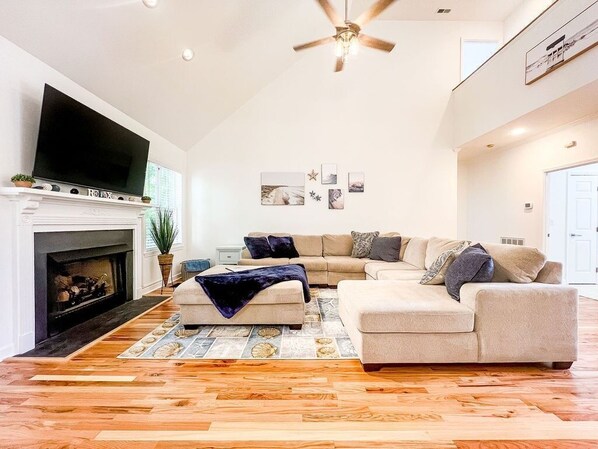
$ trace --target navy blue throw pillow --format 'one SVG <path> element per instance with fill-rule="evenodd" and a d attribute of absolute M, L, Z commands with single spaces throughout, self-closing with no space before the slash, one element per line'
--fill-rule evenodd
<path fill-rule="evenodd" d="M 465 249 L 455 260 L 449 267 L 445 276 L 445 285 L 450 296 L 455 300 L 460 301 L 460 289 L 463 284 L 471 282 L 490 282 L 494 274 L 494 263 L 492 258 L 480 244 L 476 244 Z"/>
<path fill-rule="evenodd" d="M 247 248 L 253 259 L 261 259 L 265 258 L 272 257 L 273 253 L 267 238 L 265 237 L 244 237 L 244 241 Z"/>
<path fill-rule="evenodd" d="M 292 237 L 278 237 L 270 235 L 268 239 L 274 258 L 295 258 L 300 257 L 295 247 L 294 242 Z"/>

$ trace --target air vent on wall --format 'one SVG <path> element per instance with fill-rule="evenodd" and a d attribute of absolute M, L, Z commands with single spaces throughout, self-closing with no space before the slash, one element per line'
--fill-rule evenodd
<path fill-rule="evenodd" d="M 449 8 L 441 8 L 437 10 L 437 14 L 447 14 L 451 12 L 451 9 Z"/>
<path fill-rule="evenodd" d="M 524 246 L 525 242 L 526 241 L 522 238 L 505 237 L 501 237 L 501 244 L 508 244 L 515 245 Z"/>

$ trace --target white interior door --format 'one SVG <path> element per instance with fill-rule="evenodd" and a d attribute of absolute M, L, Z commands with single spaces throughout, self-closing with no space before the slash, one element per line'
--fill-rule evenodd
<path fill-rule="evenodd" d="M 569 283 L 588 284 L 595 284 L 597 280 L 597 242 L 598 220 L 598 176 L 592 175 L 570 175 L 568 183 L 567 230 L 568 241 L 567 248 L 567 278 Z"/>

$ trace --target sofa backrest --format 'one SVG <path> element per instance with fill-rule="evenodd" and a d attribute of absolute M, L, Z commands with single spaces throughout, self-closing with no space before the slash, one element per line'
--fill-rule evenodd
<path fill-rule="evenodd" d="M 417 237 L 411 237 L 406 247 L 402 260 L 420 269 L 425 269 L 425 265 L 426 251 L 428 243 L 428 239 L 425 239 Z"/>
<path fill-rule="evenodd" d="M 321 235 L 292 235 L 295 246 L 300 256 L 322 256 L 323 252 L 323 244 Z"/>
<path fill-rule="evenodd" d="M 530 283 L 536 280 L 540 272 L 546 264 L 546 256 L 536 248 L 523 246 L 488 243 L 480 243 L 494 260 L 494 266 L 495 270 L 492 282 L 501 282 Z"/>
<path fill-rule="evenodd" d="M 431 237 L 428 242 L 426 249 L 425 262 L 425 269 L 429 269 L 432 265 L 438 258 L 441 254 L 447 251 L 455 249 L 463 245 L 467 241 L 461 240 L 457 240 L 434 237 Z"/>
<path fill-rule="evenodd" d="M 350 256 L 352 252 L 353 246 L 353 242 L 352 238 L 350 234 L 325 234 L 322 236 L 323 248 L 323 256 Z"/>

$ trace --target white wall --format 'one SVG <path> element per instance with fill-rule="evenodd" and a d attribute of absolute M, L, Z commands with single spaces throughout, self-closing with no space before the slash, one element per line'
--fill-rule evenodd
<path fill-rule="evenodd" d="M 504 20 L 504 41 L 507 42 L 521 31 L 552 4 L 557 0 L 525 0 Z"/>
<path fill-rule="evenodd" d="M 10 177 L 18 172 L 31 173 L 33 166 L 39 123 L 44 84 L 48 83 L 63 92 L 144 137 L 150 141 L 150 160 L 185 174 L 187 154 L 157 134 L 153 132 L 66 77 L 4 38 L 0 37 L 0 186 L 11 186 Z M 160 271 L 154 254 L 147 254 L 144 260 L 143 285 L 146 291 L 160 286 Z M 175 250 L 175 268 L 180 271 L 178 263 L 185 255 L 185 246 Z M 9 269 L 5 264 L 11 264 L 4 257 L 0 257 L 0 270 Z"/>
<path fill-rule="evenodd" d="M 594 49 L 585 53 L 546 76 L 529 85 L 525 85 L 525 63 L 526 53 L 596 0 L 560 0 L 548 12 L 500 51 L 487 63 L 455 89 L 453 96 L 453 104 L 455 116 L 455 132 L 454 147 L 462 147 L 474 139 L 509 123 L 598 79 L 598 50 Z"/>
<path fill-rule="evenodd" d="M 372 22 L 367 33 L 399 43 L 390 55 L 366 49 L 340 74 L 332 73 L 334 59 L 331 46 L 305 52 L 293 66 L 225 121 L 190 151 L 189 172 L 192 194 L 191 227 L 193 231 L 192 256 L 213 257 L 215 246 L 240 242 L 249 231 L 308 233 L 347 233 L 353 230 L 395 230 L 407 235 L 436 235 L 455 236 L 457 229 L 457 172 L 456 155 L 451 151 L 452 125 L 448 103 L 452 87 L 459 81 L 460 39 L 502 39 L 502 23 L 416 22 Z M 339 187 L 346 190 L 348 171 L 364 171 L 366 179 L 365 194 L 347 193 L 345 211 L 328 211 L 326 200 L 328 186 L 306 180 L 306 192 L 313 190 L 324 197 L 320 204 L 307 198 L 305 206 L 260 206 L 260 173 L 271 171 L 320 171 L 320 163 L 338 163 Z"/>
<path fill-rule="evenodd" d="M 501 236 L 524 237 L 527 245 L 544 249 L 544 209 L 546 172 L 565 167 L 598 160 L 598 118 L 589 120 L 569 126 L 544 137 L 507 149 L 491 151 L 467 161 L 459 161 L 459 187 L 464 193 L 466 204 L 459 208 L 459 235 L 474 240 L 497 242 Z M 534 206 L 533 212 L 524 212 L 523 203 L 532 201 Z M 567 150 L 564 145 L 573 140 L 577 141 L 577 146 Z"/>

